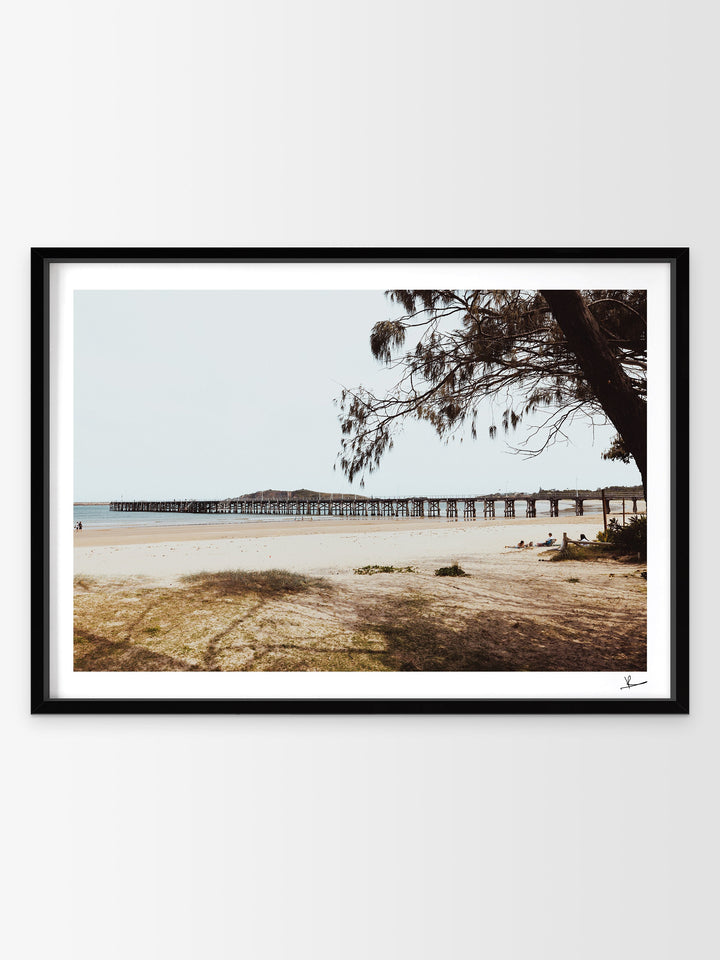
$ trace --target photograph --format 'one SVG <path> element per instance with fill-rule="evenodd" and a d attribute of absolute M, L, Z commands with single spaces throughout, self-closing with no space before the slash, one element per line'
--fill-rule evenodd
<path fill-rule="evenodd" d="M 56 282 L 55 352 L 59 397 L 50 434 L 57 436 L 56 559 L 61 594 L 54 657 L 56 683 L 79 696 L 401 699 L 607 698 L 617 703 L 673 699 L 672 637 L 661 608 L 650 638 L 652 592 L 670 582 L 670 496 L 662 478 L 663 441 L 648 436 L 648 344 L 665 337 L 671 310 L 648 286 L 561 286 L 560 279 L 617 280 L 623 271 L 548 264 L 543 272 L 516 264 L 424 262 L 417 257 L 406 267 L 356 256 L 351 269 L 318 256 L 315 263 L 271 262 L 162 264 L 143 273 L 132 263 L 74 263 Z M 436 281 L 437 289 L 375 285 L 393 279 Z M 669 397 L 670 378 L 656 377 L 655 409 Z M 494 283 L 445 289 L 441 281 L 476 278 Z"/>

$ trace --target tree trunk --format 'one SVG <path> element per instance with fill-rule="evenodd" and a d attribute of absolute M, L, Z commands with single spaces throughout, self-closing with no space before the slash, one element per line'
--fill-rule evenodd
<path fill-rule="evenodd" d="M 611 349 L 598 323 L 585 304 L 577 290 L 543 290 L 541 291 L 578 362 L 588 383 L 634 459 L 641 474 L 644 490 L 646 486 L 647 446 L 647 412 L 646 405 Z"/>

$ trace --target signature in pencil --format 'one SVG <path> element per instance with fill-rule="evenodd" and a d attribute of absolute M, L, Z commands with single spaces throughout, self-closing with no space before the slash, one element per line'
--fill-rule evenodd
<path fill-rule="evenodd" d="M 648 681 L 631 682 L 631 674 L 624 677 L 626 682 L 626 686 L 621 687 L 620 689 L 629 689 L 641 685 L 646 684 Z"/>

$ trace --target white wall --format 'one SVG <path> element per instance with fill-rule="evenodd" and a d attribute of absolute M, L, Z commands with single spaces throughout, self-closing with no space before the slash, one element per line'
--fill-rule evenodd
<path fill-rule="evenodd" d="M 712 884 L 718 852 L 717 710 L 718 646 L 711 615 L 711 553 L 693 552 L 693 712 L 689 718 L 33 718 L 29 716 L 28 394 L 30 245 L 692 245 L 695 527 L 713 486 L 711 455 L 699 446 L 716 435 L 710 414 L 700 410 L 700 386 L 716 382 L 717 156 L 717 31 L 702 2 L 461 2 L 180 0 L 42 1 L 3 8 L 0 248 L 5 533 L 1 581 L 7 588 L 0 695 L 2 741 L 0 947 L 12 959 L 115 960 L 157 958 L 572 958 L 709 956 L 714 935 Z"/>

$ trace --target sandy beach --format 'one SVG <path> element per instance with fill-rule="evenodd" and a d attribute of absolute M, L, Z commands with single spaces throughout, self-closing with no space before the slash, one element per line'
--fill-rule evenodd
<path fill-rule="evenodd" d="M 75 574 L 116 577 L 139 575 L 164 580 L 196 572 L 235 569 L 251 570 L 277 568 L 313 574 L 343 573 L 367 564 L 405 565 L 463 560 L 496 560 L 509 553 L 504 546 L 545 539 L 550 532 L 560 541 L 565 530 L 571 538 L 578 538 L 583 531 L 591 540 L 602 526 L 601 516 L 582 517 L 497 519 L 488 521 L 448 521 L 443 519 L 385 518 L 363 519 L 331 518 L 261 522 L 151 527 L 119 527 L 75 532 Z"/>
<path fill-rule="evenodd" d="M 606 560 L 551 562 L 552 553 L 543 549 L 506 549 L 507 544 L 542 540 L 546 535 L 595 538 L 599 517 L 573 517 L 457 522 L 433 519 L 337 519 L 152 528 L 127 527 L 75 533 L 76 669 L 109 670 L 640 670 L 645 668 L 646 586 L 639 567 Z M 436 577 L 435 569 L 458 562 L 468 577 Z M 369 565 L 393 567 L 396 572 L 360 575 L 354 571 Z"/>

